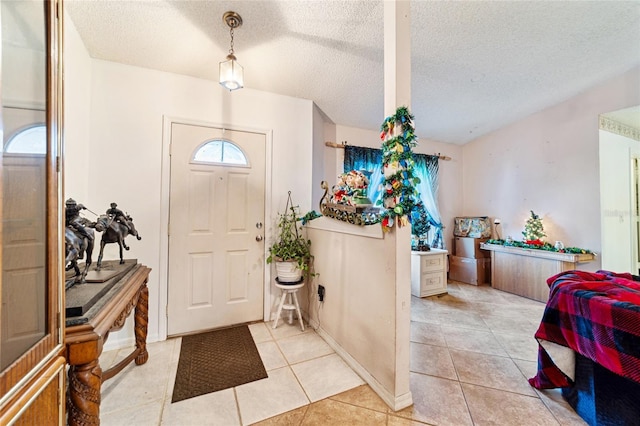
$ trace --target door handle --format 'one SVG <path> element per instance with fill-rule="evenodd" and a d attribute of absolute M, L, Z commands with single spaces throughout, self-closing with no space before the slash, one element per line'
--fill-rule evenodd
<path fill-rule="evenodd" d="M 261 235 L 256 236 L 255 238 L 257 242 L 261 242 L 263 240 L 263 236 Z"/>

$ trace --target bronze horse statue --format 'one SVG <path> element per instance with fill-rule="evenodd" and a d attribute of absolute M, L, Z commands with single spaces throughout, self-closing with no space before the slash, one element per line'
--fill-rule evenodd
<path fill-rule="evenodd" d="M 100 271 L 102 264 L 103 252 L 106 244 L 113 243 L 118 243 L 119 247 L 120 264 L 124 264 L 123 249 L 128 250 L 131 248 L 125 244 L 125 237 L 132 234 L 138 240 L 142 239 L 135 228 L 131 217 L 126 215 L 127 224 L 116 221 L 114 215 L 100 215 L 96 221 L 94 227 L 97 231 L 103 233 L 100 244 L 100 251 L 97 263 L 96 270 Z"/>
<path fill-rule="evenodd" d="M 80 283 L 84 282 L 88 271 L 92 261 L 92 253 L 94 245 L 94 240 L 81 235 L 71 228 L 67 226 L 65 229 L 65 270 L 68 271 L 73 269 L 75 273 L 75 283 Z M 85 266 L 81 272 L 78 264 L 78 260 L 83 258 L 83 254 L 86 254 Z M 89 235 L 93 236 L 93 229 L 85 228 Z"/>

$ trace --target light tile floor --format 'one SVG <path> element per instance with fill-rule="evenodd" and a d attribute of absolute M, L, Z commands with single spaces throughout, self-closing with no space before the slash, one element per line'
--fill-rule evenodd
<path fill-rule="evenodd" d="M 299 327 L 281 323 L 275 331 L 266 323 L 252 324 L 250 329 L 269 375 L 267 379 L 172 404 L 171 397 L 180 349 L 180 338 L 149 344 L 150 359 L 144 366 L 131 365 L 102 386 L 101 425 L 249 425 L 421 425 L 581 425 L 585 424 L 562 398 L 558 390 L 538 391 L 528 385 L 527 379 L 536 373 L 537 345 L 533 336 L 543 312 L 544 304 L 482 286 L 449 282 L 447 295 L 412 299 L 411 348 L 411 388 L 414 405 L 398 412 L 391 411 L 382 401 L 313 330 L 300 331 Z M 129 350 L 104 352 L 99 362 L 105 368 L 127 354 Z"/>

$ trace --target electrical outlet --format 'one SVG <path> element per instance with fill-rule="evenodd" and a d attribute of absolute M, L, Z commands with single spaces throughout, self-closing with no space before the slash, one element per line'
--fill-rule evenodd
<path fill-rule="evenodd" d="M 325 292 L 325 288 L 323 285 L 319 285 L 318 288 L 318 293 L 319 301 L 322 302 L 324 301 Z"/>

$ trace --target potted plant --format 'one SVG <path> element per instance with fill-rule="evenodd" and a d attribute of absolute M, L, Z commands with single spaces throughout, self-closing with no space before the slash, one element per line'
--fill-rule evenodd
<path fill-rule="evenodd" d="M 269 248 L 269 255 L 266 260 L 268 264 L 275 262 L 278 281 L 283 282 L 296 282 L 301 280 L 303 271 L 308 271 L 311 258 L 310 248 L 311 242 L 303 236 L 301 225 L 299 225 L 298 208 L 292 204 L 291 197 L 290 191 L 284 213 L 278 213 L 277 230 L 275 240 Z"/>

